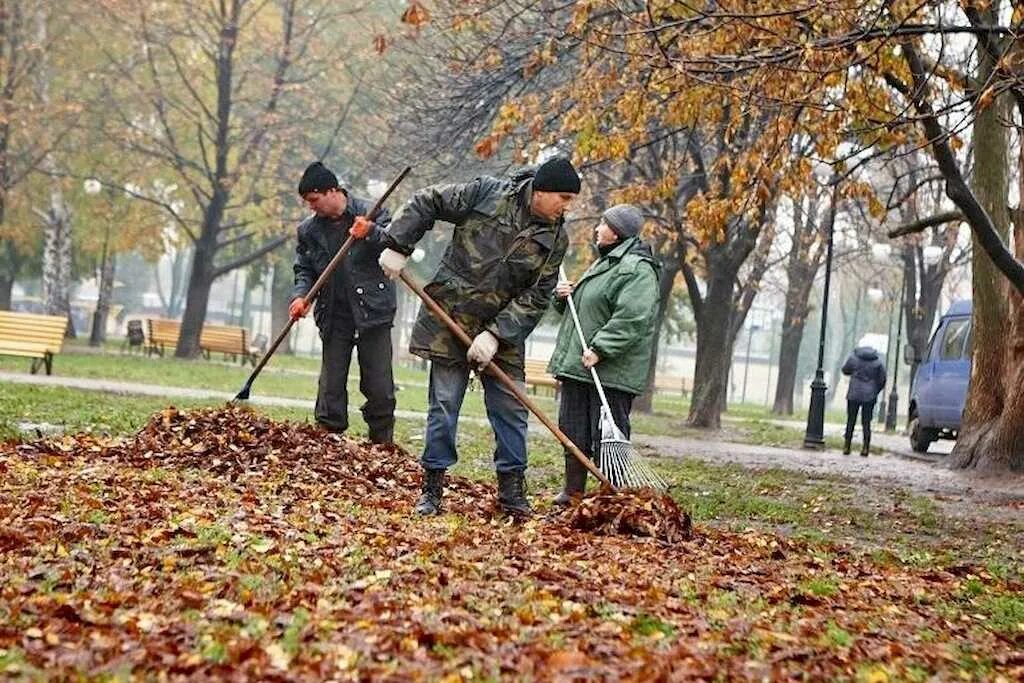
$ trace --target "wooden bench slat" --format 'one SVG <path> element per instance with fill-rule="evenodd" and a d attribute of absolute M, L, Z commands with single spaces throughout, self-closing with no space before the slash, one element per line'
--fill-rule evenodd
<path fill-rule="evenodd" d="M 45 367 L 48 375 L 52 370 L 52 356 L 62 350 L 67 321 L 65 317 L 7 311 L 0 311 L 0 354 L 33 358 L 31 372 L 35 373 L 41 365 Z"/>

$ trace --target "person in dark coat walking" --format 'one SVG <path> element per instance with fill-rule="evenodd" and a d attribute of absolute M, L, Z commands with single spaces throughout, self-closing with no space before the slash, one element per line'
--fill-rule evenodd
<path fill-rule="evenodd" d="M 863 430 L 863 442 L 860 456 L 868 457 L 871 437 L 871 423 L 878 394 L 884 389 L 887 380 L 885 368 L 876 350 L 869 346 L 857 347 L 842 367 L 843 374 L 850 377 L 847 395 L 847 421 L 843 453 L 849 455 L 858 412 L 860 412 Z"/>
<path fill-rule="evenodd" d="M 392 364 L 391 328 L 397 305 L 394 283 L 381 270 L 377 260 L 385 247 L 386 227 L 390 220 L 387 210 L 381 210 L 371 223 L 365 216 L 373 204 L 353 196 L 340 186 L 334 173 L 317 161 L 305 170 L 298 187 L 299 195 L 314 213 L 299 225 L 294 268 L 295 282 L 289 313 L 294 320 L 307 314 L 304 299 L 349 234 L 358 239 L 336 268 L 316 299 L 314 317 L 322 342 L 322 361 L 315 410 L 316 422 L 326 431 L 343 433 L 348 427 L 348 374 L 354 348 L 357 352 L 360 374 L 360 390 L 366 400 L 361 410 L 369 432 L 369 439 L 377 444 L 393 442 L 395 398 Z"/>
<path fill-rule="evenodd" d="M 411 334 L 410 352 L 431 361 L 428 389 L 428 410 L 424 451 L 421 460 L 424 473 L 422 492 L 415 509 L 419 515 L 440 514 L 445 471 L 457 461 L 456 440 L 459 414 L 472 368 L 482 368 L 492 361 L 521 384 L 524 378 L 525 341 L 547 308 L 568 243 L 562 215 L 581 190 L 581 180 L 568 158 L 555 157 L 537 167 L 523 170 L 505 178 L 480 177 L 468 183 L 439 185 L 421 189 L 397 212 L 388 232 L 389 244 L 379 261 L 386 274 L 397 278 L 415 245 L 438 220 L 454 223 L 453 235 L 437 270 L 425 290 L 474 340 L 468 350 L 428 309 L 422 308 Z M 489 374 L 480 374 L 486 411 L 495 435 L 494 463 L 498 482 L 498 502 L 502 510 L 513 517 L 527 517 L 532 513 L 525 491 L 527 411 L 510 390 Z"/>

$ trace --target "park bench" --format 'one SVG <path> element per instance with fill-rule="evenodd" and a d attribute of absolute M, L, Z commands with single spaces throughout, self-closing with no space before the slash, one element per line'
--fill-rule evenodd
<path fill-rule="evenodd" d="M 180 332 L 180 322 L 175 320 L 150 318 L 146 320 L 147 336 L 147 355 L 157 354 L 161 356 L 165 355 L 166 348 L 175 348 Z"/>
<path fill-rule="evenodd" d="M 548 360 L 526 358 L 524 364 L 525 378 L 525 382 L 528 388 L 532 388 L 535 394 L 538 387 L 542 387 L 551 388 L 557 397 L 559 386 L 558 380 L 547 372 Z"/>
<path fill-rule="evenodd" d="M 67 324 L 67 317 L 5 311 L 0 311 L 0 354 L 32 358 L 31 373 L 35 374 L 41 366 L 45 367 L 47 376 L 52 373 L 52 356 L 61 351 Z"/>
<path fill-rule="evenodd" d="M 685 398 L 689 394 L 692 389 L 692 378 L 679 376 L 663 375 L 655 372 L 654 384 L 655 392 L 662 393 L 677 393 Z"/>
<path fill-rule="evenodd" d="M 243 327 L 222 325 L 204 324 L 200 338 L 200 347 L 205 357 L 209 360 L 211 352 L 219 352 L 231 356 L 234 361 L 240 358 L 243 365 L 248 362 L 255 366 L 258 356 L 247 340 L 246 331 Z"/>
<path fill-rule="evenodd" d="M 220 352 L 244 363 L 256 364 L 260 351 L 248 343 L 246 332 L 243 327 L 209 324 L 204 324 L 200 337 L 200 349 L 205 358 L 209 359 L 212 352 Z M 147 353 L 156 353 L 163 356 L 166 349 L 175 347 L 180 334 L 181 321 L 154 318 L 147 319 L 148 339 Z"/>

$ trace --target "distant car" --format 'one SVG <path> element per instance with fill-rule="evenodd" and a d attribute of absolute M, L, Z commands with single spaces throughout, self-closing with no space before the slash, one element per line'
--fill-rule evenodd
<path fill-rule="evenodd" d="M 955 439 L 961 426 L 961 419 L 971 372 L 972 336 L 972 301 L 961 300 L 953 303 L 942 317 L 920 361 L 911 391 L 908 418 L 908 432 L 912 449 L 916 452 L 926 452 L 931 444 L 938 439 Z"/>

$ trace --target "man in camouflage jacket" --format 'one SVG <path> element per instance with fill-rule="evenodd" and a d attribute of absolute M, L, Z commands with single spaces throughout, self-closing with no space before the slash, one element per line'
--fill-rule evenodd
<path fill-rule="evenodd" d="M 411 337 L 410 352 L 432 361 L 429 382 L 429 408 L 424 452 L 420 461 L 424 469 L 423 491 L 415 509 L 422 515 L 439 514 L 445 470 L 457 461 L 456 436 L 459 413 L 472 367 L 482 367 L 492 360 L 520 382 L 524 376 L 525 341 L 547 308 L 568 243 L 561 216 L 580 190 L 580 178 L 567 158 L 556 157 L 537 167 L 506 178 L 480 177 L 468 183 L 432 186 L 417 192 L 396 214 L 389 228 L 389 247 L 381 254 L 380 265 L 387 275 L 397 277 L 418 240 L 439 220 L 455 224 L 454 235 L 426 292 L 459 323 L 474 342 L 468 350 L 425 307 L 421 309 Z M 481 375 L 487 413 L 496 437 L 495 461 L 499 505 L 508 513 L 521 518 L 531 513 L 525 493 L 527 411 L 509 390 L 490 375 Z"/>

